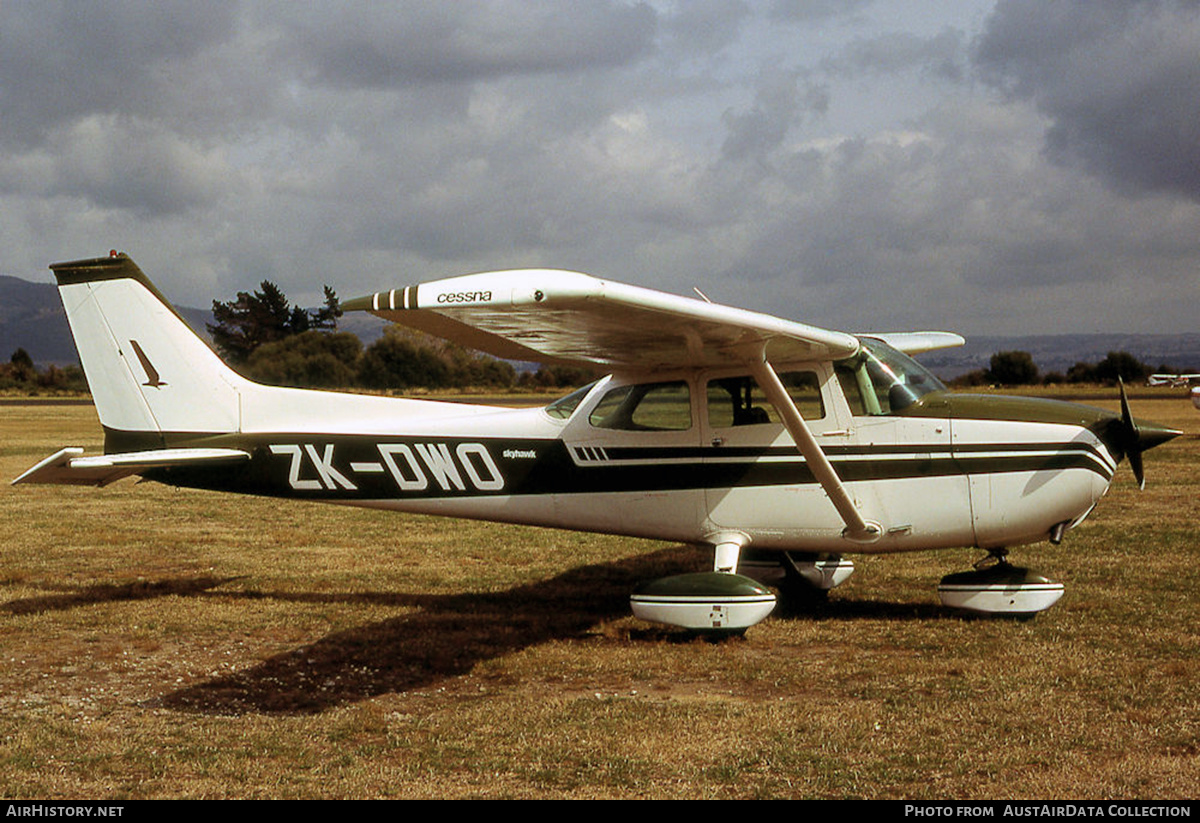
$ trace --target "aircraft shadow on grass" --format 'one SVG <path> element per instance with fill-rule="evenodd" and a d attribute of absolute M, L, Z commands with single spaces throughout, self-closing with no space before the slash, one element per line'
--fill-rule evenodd
<path fill-rule="evenodd" d="M 67 593 L 11 601 L 0 608 L 10 614 L 28 614 L 82 607 L 104 602 L 147 599 L 171 595 L 312 602 L 368 603 L 416 607 L 416 612 L 338 632 L 235 673 L 201 682 L 154 700 L 155 705 L 183 711 L 217 714 L 257 713 L 309 714 L 384 694 L 422 689 L 470 672 L 478 663 L 546 642 L 583 637 L 602 622 L 629 615 L 629 594 L 638 582 L 659 575 L 694 571 L 705 566 L 704 552 L 686 546 L 676 546 L 610 563 L 577 567 L 555 577 L 500 592 L 435 595 L 391 593 L 309 594 L 214 590 L 239 578 L 202 577 L 117 585 L 98 585 Z M 821 604 L 780 604 L 776 617 L 784 619 L 932 619 L 953 613 L 939 606 L 838 598 Z M 666 626 L 636 631 L 631 638 L 661 642 L 691 642 L 695 636 Z"/>
<path fill-rule="evenodd" d="M 305 714 L 383 694 L 425 688 L 471 671 L 481 661 L 500 657 L 543 642 L 580 637 L 603 621 L 629 614 L 629 591 L 648 575 L 692 569 L 704 561 L 702 552 L 677 546 L 609 563 L 577 567 L 555 577 L 496 593 L 348 595 L 305 595 L 246 592 L 232 596 L 310 601 L 367 602 L 417 607 L 416 612 L 338 632 L 234 674 L 205 681 L 162 697 L 156 704 L 175 709 L 219 714 L 255 712 Z"/>
<path fill-rule="evenodd" d="M 64 593 L 14 600 L 0 605 L 0 611 L 15 615 L 35 614 L 89 606 L 105 602 L 118 602 L 151 599 L 173 595 L 185 596 L 200 594 L 239 578 L 234 577 L 220 578 L 209 576 L 190 578 L 172 578 L 159 581 L 141 580 L 123 584 L 97 584 L 84 587 L 47 585 L 46 588 L 59 589 Z"/>

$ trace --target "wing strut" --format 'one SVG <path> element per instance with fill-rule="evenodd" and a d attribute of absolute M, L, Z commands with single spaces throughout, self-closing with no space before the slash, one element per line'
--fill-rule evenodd
<path fill-rule="evenodd" d="M 855 542 L 869 542 L 878 539 L 883 532 L 880 524 L 868 521 L 862 517 L 848 491 L 804 421 L 800 413 L 764 353 L 761 357 L 753 358 L 750 363 L 753 374 L 771 402 L 779 412 L 787 429 L 815 477 L 827 494 L 846 526 L 844 537 Z"/>

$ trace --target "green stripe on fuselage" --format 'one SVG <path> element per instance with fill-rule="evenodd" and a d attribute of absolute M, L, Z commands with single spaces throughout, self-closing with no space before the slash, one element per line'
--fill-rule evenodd
<path fill-rule="evenodd" d="M 264 495 L 336 500 L 600 493 L 816 484 L 807 463 L 792 449 L 761 450 L 708 448 L 606 449 L 606 458 L 575 461 L 563 441 L 501 438 L 390 437 L 377 435 L 290 435 L 211 435 L 185 439 L 168 438 L 172 446 L 202 444 L 209 447 L 236 447 L 251 453 L 252 459 L 239 467 L 186 467 L 157 469 L 144 476 L 169 484 Z M 851 482 L 916 479 L 943 476 L 1085 469 L 1110 480 L 1111 464 L 1095 445 L 1070 442 L 1039 444 L 976 444 L 958 453 L 945 448 L 926 450 L 910 447 L 898 453 L 892 447 L 874 455 L 870 447 L 831 449 L 830 459 L 842 479 Z"/>

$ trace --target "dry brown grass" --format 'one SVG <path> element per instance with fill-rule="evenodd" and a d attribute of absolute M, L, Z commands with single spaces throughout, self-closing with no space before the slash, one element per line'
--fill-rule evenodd
<path fill-rule="evenodd" d="M 627 592 L 638 579 L 704 566 L 709 558 L 680 546 L 194 492 L 126 482 L 105 490 L 6 486 L 0 498 L 0 521 L 8 526 L 0 578 L 0 788 L 6 798 L 615 797 L 1193 798 L 1200 795 L 1200 581 L 1195 562 L 1200 416 L 1181 396 L 1161 391 L 1134 400 L 1137 414 L 1183 428 L 1189 434 L 1147 455 L 1148 488 L 1138 495 L 1126 468 L 1094 516 L 1059 545 L 1022 548 L 1015 556 L 1067 583 L 1067 596 L 1051 611 L 1028 623 L 961 619 L 938 608 L 933 587 L 941 575 L 963 569 L 979 553 L 963 551 L 858 559 L 859 572 L 819 613 L 775 616 L 739 640 L 713 644 L 629 618 Z M 0 412 L 0 475 L 11 478 L 64 444 L 99 449 L 100 430 L 87 406 L 2 406 Z"/>

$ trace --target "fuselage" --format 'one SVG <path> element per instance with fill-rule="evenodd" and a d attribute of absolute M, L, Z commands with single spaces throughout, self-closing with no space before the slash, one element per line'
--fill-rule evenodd
<path fill-rule="evenodd" d="M 249 415 L 263 421 L 263 429 L 203 435 L 169 435 L 164 445 L 233 447 L 249 451 L 252 459 L 236 467 L 160 469 L 146 475 L 173 484 L 362 506 L 698 543 L 712 543 L 734 531 L 755 548 L 819 552 L 890 552 L 963 546 L 1000 547 L 1038 541 L 1083 519 L 1107 489 L 1122 453 L 1105 434 L 1118 418 L 1110 412 L 1069 403 L 953 394 L 916 371 L 881 387 L 879 370 L 852 363 L 815 362 L 779 366 L 794 401 L 863 515 L 883 527 L 874 541 L 847 542 L 842 521 L 783 426 L 742 368 L 607 377 L 545 408 L 511 409 L 282 390 L 270 404 L 306 409 L 287 426 L 278 414 Z M 318 395 L 331 408 L 317 416 L 305 398 Z"/>

